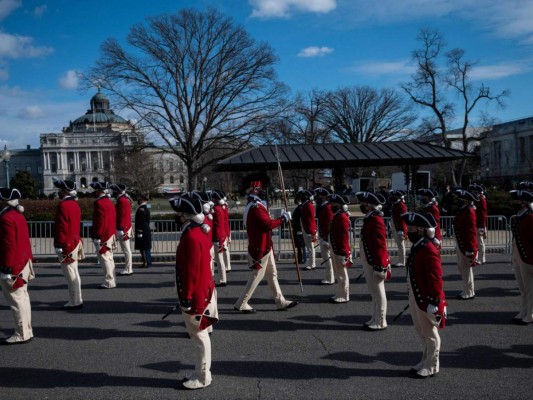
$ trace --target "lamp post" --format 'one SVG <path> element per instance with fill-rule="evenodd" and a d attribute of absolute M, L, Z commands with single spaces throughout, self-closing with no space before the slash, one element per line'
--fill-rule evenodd
<path fill-rule="evenodd" d="M 1 152 L 1 157 L 4 163 L 6 180 L 6 187 L 10 189 L 9 174 L 9 163 L 11 155 L 7 148 L 6 144 L 2 153 Z"/>
<path fill-rule="evenodd" d="M 376 192 L 376 173 L 373 169 L 371 173 L 373 184 L 373 191 Z"/>
<path fill-rule="evenodd" d="M 207 191 L 206 190 L 207 177 L 204 177 L 203 180 L 203 192 Z"/>

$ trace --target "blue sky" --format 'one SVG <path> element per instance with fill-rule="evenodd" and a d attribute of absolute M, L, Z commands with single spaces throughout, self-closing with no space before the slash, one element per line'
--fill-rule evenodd
<path fill-rule="evenodd" d="M 295 92 L 316 89 L 332 90 L 341 87 L 359 85 L 398 88 L 399 84 L 408 80 L 414 69 L 410 59 L 411 51 L 419 46 L 415 37 L 422 27 L 438 28 L 445 36 L 449 49 L 458 47 L 466 49 L 466 58 L 479 61 L 474 73 L 475 78 L 497 92 L 507 88 L 512 92 L 503 111 L 494 107 L 479 107 L 501 121 L 533 116 L 533 0 L 317 0 L 90 0 L 0 0 L 0 146 L 7 144 L 11 148 L 39 147 L 39 133 L 58 132 L 72 120 L 84 114 L 96 89 L 86 92 L 80 90 L 78 74 L 92 66 L 99 55 L 99 46 L 106 38 L 113 37 L 123 44 L 130 27 L 150 16 L 174 12 L 185 7 L 203 8 L 214 5 L 244 27 L 255 39 L 268 42 L 279 57 L 277 68 L 279 78 Z M 125 111 L 114 110 L 126 118 L 133 117 Z"/>

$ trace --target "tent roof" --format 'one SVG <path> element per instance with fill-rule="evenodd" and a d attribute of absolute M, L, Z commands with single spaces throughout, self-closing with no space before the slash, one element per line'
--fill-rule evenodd
<path fill-rule="evenodd" d="M 352 167 L 387 166 L 419 165 L 436 163 L 474 157 L 474 154 L 417 141 L 392 141 L 386 142 L 343 144 L 338 143 L 326 144 L 305 144 L 281 145 L 277 146 L 281 165 L 285 169 L 347 168 Z M 232 171 L 273 170 L 277 168 L 276 145 L 265 145 L 252 148 L 218 162 L 215 171 Z"/>

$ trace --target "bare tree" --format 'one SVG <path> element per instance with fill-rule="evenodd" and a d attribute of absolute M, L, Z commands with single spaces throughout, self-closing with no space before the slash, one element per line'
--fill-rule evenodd
<path fill-rule="evenodd" d="M 108 39 L 101 45 L 102 55 L 86 77 L 86 82 L 98 82 L 116 98 L 117 104 L 130 109 L 137 115 L 143 128 L 165 145 L 166 149 L 182 159 L 187 169 L 189 189 L 195 188 L 197 175 L 209 165 L 248 146 L 250 142 L 281 109 L 286 87 L 277 81 L 273 66 L 277 60 L 272 49 L 267 43 L 256 43 L 243 28 L 234 24 L 230 18 L 211 8 L 204 12 L 192 9 L 185 9 L 176 14 L 167 14 L 150 18 L 146 26 L 141 24 L 131 27 L 127 40 L 133 52 L 129 52 L 114 39 Z M 202 155 L 211 152 L 217 156 L 202 159 Z"/>
<path fill-rule="evenodd" d="M 139 148 L 133 148 L 116 155 L 114 161 L 114 170 L 112 178 L 114 182 L 125 184 L 131 191 L 147 194 L 153 193 L 155 189 L 159 184 L 164 175 L 165 171 L 158 166 L 158 160 L 156 155 Z"/>
<path fill-rule="evenodd" d="M 378 142 L 398 138 L 404 139 L 410 135 L 410 125 L 414 122 L 415 117 L 411 110 L 410 105 L 406 104 L 399 93 L 393 89 L 383 89 L 379 92 L 374 88 L 366 86 L 355 86 L 357 87 L 342 88 L 327 94 L 327 106 L 325 112 L 324 122 L 332 131 L 333 137 L 344 143 Z"/>
<path fill-rule="evenodd" d="M 417 68 L 409 82 L 402 84 L 403 89 L 414 103 L 427 108 L 431 111 L 431 115 L 422 119 L 421 127 L 423 135 L 431 135 L 438 134 L 445 147 L 452 148 L 452 142 L 448 135 L 448 128 L 456 116 L 462 119 L 461 126 L 461 150 L 469 151 L 471 142 L 480 138 L 467 135 L 470 120 L 470 116 L 480 101 L 495 101 L 500 107 L 504 107 L 503 98 L 511 93 L 507 90 L 494 94 L 482 83 L 476 87 L 472 82 L 472 71 L 477 62 L 464 59 L 465 51 L 461 49 L 454 49 L 444 54 L 444 49 L 447 45 L 441 33 L 437 29 L 425 28 L 420 30 L 417 38 L 422 44 L 421 48 L 413 51 L 412 56 Z M 466 159 L 460 162 L 457 169 L 452 163 L 452 177 L 454 185 L 461 185 L 462 178 L 466 167 Z M 459 100 L 457 105 L 450 100 L 450 94 L 455 94 Z"/>

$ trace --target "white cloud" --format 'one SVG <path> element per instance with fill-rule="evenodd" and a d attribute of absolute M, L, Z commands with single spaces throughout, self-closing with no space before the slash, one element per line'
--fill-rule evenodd
<path fill-rule="evenodd" d="M 7 16 L 14 10 L 18 8 L 22 5 L 22 1 L 20 0 L 1 0 L 0 3 L 0 20 L 4 19 Z"/>
<path fill-rule="evenodd" d="M 512 76 L 524 74 L 529 72 L 533 70 L 533 66 L 525 62 L 518 62 L 516 63 L 495 65 L 477 66 L 474 67 L 471 74 L 471 78 L 475 80 L 489 80 L 506 78 Z"/>
<path fill-rule="evenodd" d="M 265 18 L 288 18 L 292 13 L 297 12 L 328 13 L 336 8 L 336 0 L 249 0 L 249 2 L 252 6 L 252 17 Z"/>
<path fill-rule="evenodd" d="M 22 58 L 31 58 L 45 56 L 53 52 L 53 48 L 44 46 L 33 46 L 33 38 L 27 36 L 13 35 L 8 33 L 0 32 L 0 58 L 11 58 L 15 59 Z"/>
<path fill-rule="evenodd" d="M 374 61 L 362 62 L 355 65 L 349 68 L 349 70 L 367 75 L 407 75 L 411 74 L 415 71 L 415 67 L 407 60 L 402 60 L 398 61 Z"/>
<path fill-rule="evenodd" d="M 28 106 L 24 108 L 18 113 L 18 117 L 21 119 L 36 119 L 41 118 L 44 114 L 44 112 L 42 108 L 38 106 L 32 105 L 33 106 Z"/>
<path fill-rule="evenodd" d="M 320 57 L 330 53 L 334 51 L 334 48 L 324 47 L 311 46 L 303 49 L 298 53 L 298 57 L 304 57 L 308 58 L 313 57 Z"/>
<path fill-rule="evenodd" d="M 77 89 L 79 87 L 80 75 L 79 71 L 73 70 L 67 70 L 59 79 L 59 86 L 64 89 L 71 90 Z"/>
<path fill-rule="evenodd" d="M 45 12 L 47 12 L 48 9 L 46 5 L 43 5 L 35 7 L 33 13 L 36 18 L 41 18 Z"/>

